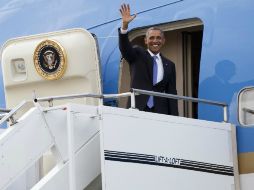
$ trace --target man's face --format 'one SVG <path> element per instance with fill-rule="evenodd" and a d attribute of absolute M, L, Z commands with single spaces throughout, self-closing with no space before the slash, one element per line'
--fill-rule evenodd
<path fill-rule="evenodd" d="M 165 42 L 165 38 L 164 38 L 163 34 L 161 34 L 160 30 L 151 30 L 147 33 L 149 34 L 145 37 L 145 44 L 146 44 L 148 49 L 155 54 L 159 53 L 161 49 Z"/>

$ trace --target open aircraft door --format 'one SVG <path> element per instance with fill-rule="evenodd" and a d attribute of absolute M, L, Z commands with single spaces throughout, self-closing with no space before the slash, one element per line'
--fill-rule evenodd
<path fill-rule="evenodd" d="M 7 108 L 12 108 L 24 100 L 32 100 L 34 95 L 42 97 L 49 96 L 55 96 L 67 94 L 94 93 L 101 94 L 101 85 L 100 66 L 97 45 L 96 41 L 92 35 L 87 30 L 81 29 L 70 29 L 66 30 L 12 39 L 6 42 L 2 49 L 1 61 L 2 65 L 3 77 L 5 92 L 6 104 Z M 76 103 L 81 103 L 93 105 L 98 105 L 98 99 L 87 99 L 72 100 Z M 64 103 L 60 101 L 56 104 Z"/>

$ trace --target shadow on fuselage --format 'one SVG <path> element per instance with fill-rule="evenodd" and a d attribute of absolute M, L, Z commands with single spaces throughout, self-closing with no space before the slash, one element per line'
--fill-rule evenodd
<path fill-rule="evenodd" d="M 236 74 L 236 70 L 235 63 L 229 60 L 223 60 L 218 62 L 215 66 L 215 71 L 214 75 L 206 79 L 200 84 L 199 97 L 200 98 L 227 103 L 229 107 L 232 102 L 232 98 L 234 94 L 239 92 L 239 90 L 245 86 L 251 85 L 254 81 L 253 80 L 249 81 L 239 82 L 231 82 L 231 80 L 234 76 Z M 210 120 L 215 121 L 223 121 L 223 109 L 222 107 L 214 106 L 211 105 L 199 104 L 199 118 L 202 119 Z"/>

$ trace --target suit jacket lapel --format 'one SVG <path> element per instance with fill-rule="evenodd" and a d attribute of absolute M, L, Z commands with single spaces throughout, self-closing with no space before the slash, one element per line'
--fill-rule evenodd
<path fill-rule="evenodd" d="M 147 70 L 150 80 L 153 81 L 153 59 L 149 53 L 150 52 L 146 51 L 147 59 L 147 67 L 146 67 L 148 71 Z"/>

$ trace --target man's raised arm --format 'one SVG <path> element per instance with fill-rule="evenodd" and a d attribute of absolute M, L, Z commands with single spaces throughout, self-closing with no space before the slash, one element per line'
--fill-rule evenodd
<path fill-rule="evenodd" d="M 131 15 L 130 12 L 130 8 L 129 4 L 122 4 L 120 10 L 120 11 L 122 18 L 122 30 L 127 30 L 128 28 L 129 23 L 134 19 L 135 19 L 136 15 L 137 14 Z"/>

